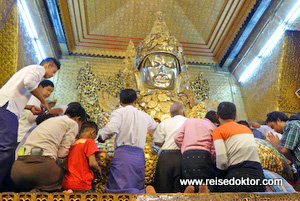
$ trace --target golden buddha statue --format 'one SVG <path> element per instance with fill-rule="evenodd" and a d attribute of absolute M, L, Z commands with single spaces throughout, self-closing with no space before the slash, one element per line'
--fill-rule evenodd
<path fill-rule="evenodd" d="M 115 78 L 112 77 L 99 79 L 93 73 L 89 64 L 79 72 L 85 72 L 85 75 L 78 75 L 78 81 L 79 97 L 80 101 L 94 120 L 98 121 L 100 128 L 104 127 L 109 120 L 110 112 L 118 107 L 118 98 L 117 93 L 110 93 L 117 88 L 113 86 L 107 86 L 107 90 L 100 90 L 99 86 L 109 83 L 113 80 L 119 82 L 123 81 L 119 89 L 130 88 L 137 90 L 138 94 L 137 108 L 147 113 L 158 122 L 160 122 L 170 117 L 170 106 L 175 102 L 181 102 L 186 106 L 189 117 L 202 118 L 207 111 L 203 102 L 195 104 L 194 92 L 188 89 L 189 82 L 188 69 L 184 59 L 182 46 L 175 37 L 171 35 L 165 23 L 162 18 L 162 13 L 158 11 L 156 21 L 149 35 L 135 48 L 131 40 L 128 46 L 124 63 L 125 70 L 117 74 Z M 104 188 L 104 184 L 108 175 L 110 163 L 113 157 L 114 143 L 114 138 L 99 145 L 101 152 L 101 162 L 104 174 L 95 180 L 97 192 L 103 192 Z M 148 133 L 144 151 L 146 160 L 145 183 L 149 184 L 153 181 L 157 158 L 157 153 L 153 150 L 151 133 Z M 98 106 L 97 110 L 92 110 L 95 106 L 94 99 L 98 99 Z M 92 87 L 89 87 L 87 76 L 92 80 L 98 80 L 91 83 Z M 90 88 L 94 91 L 87 90 Z"/>

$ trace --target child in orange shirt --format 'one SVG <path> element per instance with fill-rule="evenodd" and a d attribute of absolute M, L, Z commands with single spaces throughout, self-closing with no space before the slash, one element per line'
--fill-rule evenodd
<path fill-rule="evenodd" d="M 100 152 L 94 140 L 96 138 L 98 130 L 98 126 L 94 122 L 88 121 L 83 124 L 79 133 L 79 137 L 73 144 L 70 149 L 66 166 L 67 172 L 64 177 L 63 189 L 70 189 L 66 192 L 71 193 L 74 191 L 81 192 L 88 191 L 92 190 L 92 181 L 94 178 L 94 174 L 92 170 L 96 171 L 100 173 L 102 172 L 96 160 L 96 155 Z"/>

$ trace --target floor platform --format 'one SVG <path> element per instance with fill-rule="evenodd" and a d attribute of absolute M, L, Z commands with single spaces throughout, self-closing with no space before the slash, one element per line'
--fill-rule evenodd
<path fill-rule="evenodd" d="M 2 193 L 0 196 L 0 201 L 157 201 L 161 200 L 176 201 L 194 201 L 198 200 L 205 201 L 296 201 L 300 200 L 300 193 L 222 193 L 200 194 L 140 194 L 136 194 L 132 195 L 128 194 L 106 194 L 90 193 L 80 194 L 82 193 L 74 194 L 50 193 Z"/>

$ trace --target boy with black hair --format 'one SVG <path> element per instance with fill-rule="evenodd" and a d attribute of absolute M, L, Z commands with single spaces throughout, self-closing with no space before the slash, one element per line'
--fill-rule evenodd
<path fill-rule="evenodd" d="M 246 120 L 241 120 L 236 123 L 247 126 L 249 129 L 250 127 L 250 129 L 254 135 L 255 138 L 264 139 L 265 139 L 264 135 L 262 134 L 264 133 L 262 133 L 256 129 L 255 128 L 251 128 L 249 124 Z"/>
<path fill-rule="evenodd" d="M 216 153 L 216 165 L 218 169 L 223 171 L 223 179 L 230 179 L 235 178 L 235 180 L 251 179 L 255 179 L 261 182 L 264 178 L 263 170 L 260 161 L 257 148 L 255 142 L 253 134 L 249 128 L 243 125 L 234 122 L 236 118 L 236 108 L 234 104 L 230 102 L 223 102 L 219 104 L 217 111 L 217 117 L 220 122 L 220 126 L 213 131 L 213 135 L 214 145 Z M 246 185 L 223 185 L 217 187 L 220 192 L 265 192 L 265 186 L 259 184 L 253 185 L 248 184 Z"/>
<path fill-rule="evenodd" d="M 28 110 L 23 110 L 23 112 L 22 112 L 19 120 L 18 135 L 18 142 L 22 142 L 21 141 L 24 137 L 29 129 L 33 126 L 38 115 L 34 115 L 33 113 Z M 40 91 L 40 92 L 45 99 L 49 97 L 54 90 L 54 85 L 52 81 L 48 80 L 44 80 L 39 83 L 38 88 Z M 33 97 L 32 95 L 27 104 L 29 105 L 33 105 L 37 107 L 40 107 L 41 105 L 41 101 L 34 96 Z"/>
<path fill-rule="evenodd" d="M 33 65 L 27 66 L 21 69 L 12 76 L 0 90 L 0 164 L 2 164 L 0 168 L 0 192 L 13 190 L 11 185 L 11 180 L 9 174 L 15 158 L 15 150 L 17 146 L 18 124 L 18 120 L 23 110 L 26 109 L 30 110 L 34 114 L 38 114 L 41 112 L 41 108 L 31 105 L 26 105 L 32 95 L 41 101 L 41 105 L 49 112 L 49 108 L 44 98 L 38 89 L 38 85 L 43 78 L 51 78 L 60 67 L 59 61 L 54 58 L 47 58 L 38 65 Z"/>
<path fill-rule="evenodd" d="M 207 112 L 204 118 L 208 119 L 214 124 L 217 126 L 219 126 L 220 123 L 216 116 L 216 112 L 212 110 L 211 110 Z"/>
<path fill-rule="evenodd" d="M 94 140 L 96 138 L 98 131 L 98 127 L 96 123 L 91 121 L 83 123 L 80 130 L 79 137 L 72 145 L 68 156 L 67 163 L 66 167 L 67 171 L 64 177 L 63 189 L 68 189 L 72 191 L 78 192 L 83 192 L 92 190 L 92 181 L 94 178 L 94 174 L 92 170 L 98 171 L 101 175 L 101 170 L 96 160 L 96 156 L 100 152 Z"/>
<path fill-rule="evenodd" d="M 16 185 L 17 189 L 23 192 L 30 191 L 43 191 L 52 192 L 61 190 L 61 186 L 63 177 L 63 170 L 56 162 L 56 158 L 63 158 L 67 156 L 70 148 L 74 141 L 79 131 L 80 126 L 86 120 L 86 113 L 83 107 L 78 102 L 73 102 L 68 105 L 68 109 L 66 110 L 65 115 L 56 117 L 50 118 L 38 125 L 31 133 L 25 142 L 23 146 L 25 150 L 25 155 L 18 158 L 13 165 L 11 173 L 13 181 Z"/>
<path fill-rule="evenodd" d="M 145 168 L 144 147 L 146 140 L 147 130 L 154 132 L 158 124 L 147 114 L 135 108 L 137 96 L 136 92 L 132 89 L 126 89 L 121 91 L 120 96 L 120 103 L 122 107 L 112 112 L 109 123 L 107 124 L 105 128 L 100 131 L 100 136 L 97 141 L 107 140 L 116 134 L 114 158 L 111 164 L 109 178 L 106 187 L 106 193 L 129 193 L 133 194 L 138 193 L 145 193 L 144 182 L 145 184 Z"/>
<path fill-rule="evenodd" d="M 285 155 L 289 158 L 291 158 L 295 165 L 297 170 L 297 178 L 298 180 L 295 186 L 294 185 L 295 190 L 299 191 L 300 189 L 300 120 L 294 119 L 296 120 L 289 120 L 288 116 L 286 115 L 282 112 L 277 111 L 273 111 L 273 112 L 267 114 L 267 117 L 266 122 L 268 126 L 275 130 L 277 132 L 282 133 L 282 138 L 280 139 L 272 133 L 268 134 L 267 139 L 279 152 Z"/>

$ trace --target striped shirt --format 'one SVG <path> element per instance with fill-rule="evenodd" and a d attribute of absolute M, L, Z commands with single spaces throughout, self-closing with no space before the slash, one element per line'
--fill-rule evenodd
<path fill-rule="evenodd" d="M 213 138 L 216 155 L 216 164 L 218 169 L 225 170 L 232 167 L 241 165 L 245 165 L 245 167 L 249 167 L 262 170 L 258 153 L 253 134 L 249 128 L 245 126 L 232 121 L 224 124 L 220 126 L 213 131 Z"/>
<path fill-rule="evenodd" d="M 267 185 L 266 188 L 266 192 L 283 192 L 296 193 L 295 189 L 282 177 L 278 174 L 274 172 L 264 169 L 263 168 L 263 172 L 266 179 L 271 180 L 278 179 L 282 180 L 282 185 Z"/>
<path fill-rule="evenodd" d="M 284 125 L 283 133 L 282 137 L 280 141 L 280 145 L 290 150 L 294 153 L 295 157 L 294 163 L 296 163 L 298 170 L 300 167 L 300 125 L 300 121 L 298 120 L 292 120 L 294 121 L 290 121 L 286 122 L 285 127 Z"/>

